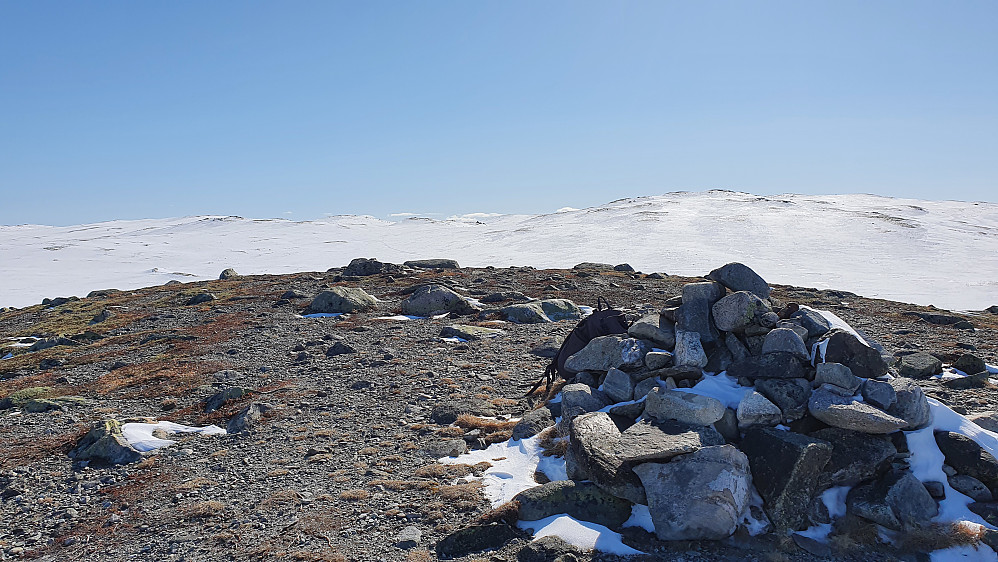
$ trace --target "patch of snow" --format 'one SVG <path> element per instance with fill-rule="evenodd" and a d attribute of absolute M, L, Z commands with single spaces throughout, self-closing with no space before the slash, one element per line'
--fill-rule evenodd
<path fill-rule="evenodd" d="M 633 504 L 630 518 L 624 522 L 623 527 L 635 527 L 643 529 L 651 533 L 655 532 L 654 524 L 652 520 L 649 507 L 647 505 L 639 504 Z"/>
<path fill-rule="evenodd" d="M 300 316 L 303 318 L 326 318 L 337 317 L 342 316 L 343 313 L 310 313 L 312 314 L 307 314 Z"/>
<path fill-rule="evenodd" d="M 973 545 L 965 545 L 961 546 L 956 546 L 931 552 L 929 555 L 932 562 L 994 562 L 998 561 L 998 556 L 992 549 L 985 545 L 971 546 Z"/>
<path fill-rule="evenodd" d="M 204 435 L 217 435 L 226 434 L 226 430 L 213 425 L 198 427 L 188 426 L 167 421 L 162 421 L 155 423 L 126 423 L 121 426 L 122 434 L 126 442 L 138 451 L 145 452 L 154 450 L 174 444 L 174 440 L 164 439 L 153 436 L 154 431 L 161 430 L 167 433 L 194 433 Z"/>
<path fill-rule="evenodd" d="M 752 392 L 753 388 L 740 386 L 735 378 L 728 376 L 725 371 L 714 375 L 705 375 L 703 379 L 691 388 L 676 388 L 676 390 L 715 398 L 730 408 L 736 409 L 744 396 Z"/>
<path fill-rule="evenodd" d="M 448 337 L 440 338 L 441 341 L 452 343 L 466 343 L 468 340 L 455 336 L 451 336 L 453 337 Z"/>
<path fill-rule="evenodd" d="M 415 320 L 426 319 L 427 317 L 414 316 L 410 315 L 395 315 L 391 316 L 387 316 L 377 317 L 373 320 L 399 321 Z"/>
<path fill-rule="evenodd" d="M 830 517 L 834 519 L 845 515 L 847 507 L 846 502 L 847 495 L 851 487 L 849 486 L 836 486 L 828 489 L 824 491 L 821 497 Z"/>
<path fill-rule="evenodd" d="M 615 532 L 604 526 L 594 523 L 577 520 L 565 514 L 560 514 L 536 521 L 521 521 L 517 523 L 520 528 L 531 531 L 534 535 L 535 540 L 546 536 L 555 535 L 578 548 L 586 550 L 594 550 L 622 556 L 645 554 L 624 544 L 620 533 Z"/>
<path fill-rule="evenodd" d="M 5 360 L 13 358 L 13 354 L 12 353 L 8 353 L 2 357 L 1 359 Z"/>
<path fill-rule="evenodd" d="M 832 329 L 840 329 L 849 333 L 865 345 L 869 346 L 869 345 L 864 337 L 847 323 L 832 312 L 827 310 L 814 309 L 806 306 L 800 307 L 812 310 L 822 315 L 829 323 Z M 822 349 L 822 359 L 824 356 L 824 349 Z"/>

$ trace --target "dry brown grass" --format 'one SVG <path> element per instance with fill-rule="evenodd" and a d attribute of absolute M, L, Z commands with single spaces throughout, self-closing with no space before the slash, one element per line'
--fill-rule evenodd
<path fill-rule="evenodd" d="M 406 562 L 429 562 L 433 560 L 433 556 L 428 550 L 422 549 L 416 550 L 411 550 L 407 553 L 406 558 Z"/>
<path fill-rule="evenodd" d="M 346 501 L 360 501 L 365 500 L 369 497 L 369 493 L 367 490 L 359 489 L 350 489 L 342 492 L 338 495 L 339 499 Z"/>
<path fill-rule="evenodd" d="M 476 481 L 474 482 L 438 487 L 434 492 L 450 507 L 459 511 L 464 511 L 477 508 L 484 499 L 481 493 L 482 483 Z"/>
<path fill-rule="evenodd" d="M 492 433 L 502 431 L 510 430 L 516 425 L 516 421 L 497 420 L 479 417 L 469 414 L 461 414 L 453 424 L 465 430 L 479 429 L 484 433 Z"/>
<path fill-rule="evenodd" d="M 65 433 L 48 436 L 21 438 L 5 443 L 5 454 L 0 456 L 0 468 L 6 469 L 27 466 L 39 460 L 53 456 L 65 456 L 91 428 L 84 424 L 79 424 Z"/>
<path fill-rule="evenodd" d="M 187 506 L 181 507 L 179 511 L 182 518 L 189 520 L 211 519 L 224 517 L 227 507 L 224 503 L 212 500 L 210 501 L 200 502 Z"/>
<path fill-rule="evenodd" d="M 188 491 L 206 487 L 218 486 L 218 482 L 204 477 L 196 477 L 180 484 L 175 488 L 180 491 Z"/>
<path fill-rule="evenodd" d="M 984 534 L 984 527 L 974 523 L 964 522 L 934 523 L 920 528 L 899 533 L 897 545 L 902 552 L 923 553 L 958 546 L 979 544 Z"/>
<path fill-rule="evenodd" d="M 510 501 L 486 512 L 477 518 L 475 524 L 486 525 L 493 523 L 503 522 L 514 527 L 519 518 L 520 501 Z"/>
<path fill-rule="evenodd" d="M 228 367 L 222 363 L 173 360 L 163 360 L 135 364 L 111 371 L 83 388 L 99 396 L 115 396 L 127 399 L 144 398 L 185 397 L 206 381 L 207 375 Z"/>
<path fill-rule="evenodd" d="M 539 435 L 538 443 L 542 450 L 544 456 L 564 456 L 567 450 L 568 444 L 567 434 L 563 428 L 557 424 L 542 431 Z"/>
<path fill-rule="evenodd" d="M 432 489 L 438 485 L 434 482 L 422 480 L 423 481 L 405 480 L 395 480 L 375 479 L 367 484 L 371 487 L 380 486 L 389 490 L 398 491 L 416 489 Z"/>

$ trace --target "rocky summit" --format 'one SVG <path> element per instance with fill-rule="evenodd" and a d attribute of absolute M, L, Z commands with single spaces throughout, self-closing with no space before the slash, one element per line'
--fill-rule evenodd
<path fill-rule="evenodd" d="M 422 259 L 396 264 L 360 257 L 341 268 L 287 275 L 241 275 L 228 268 L 215 280 L 120 291 L 98 287 L 85 297 L 54 297 L 34 306 L 0 311 L 0 428 L 6 453 L 0 458 L 0 559 L 83 560 L 592 560 L 627 554 L 638 560 L 922 560 L 927 552 L 955 546 L 998 547 L 994 529 L 977 525 L 953 526 L 936 518 L 947 498 L 963 501 L 981 522 L 998 525 L 998 460 L 974 436 L 998 427 L 998 398 L 989 366 L 998 362 L 998 313 L 964 314 L 879 300 L 840 291 L 771 285 L 744 263 L 720 264 L 701 279 L 639 272 L 629 265 L 585 263 L 568 270 L 461 268 L 454 259 Z M 602 297 L 627 315 L 630 330 L 593 339 L 564 362 L 576 375 L 530 393 L 564 339 Z M 560 535 L 534 540 L 530 532 L 561 516 L 602 531 L 594 552 L 562 523 Z M 933 425 L 946 407 L 978 424 L 970 433 Z"/>

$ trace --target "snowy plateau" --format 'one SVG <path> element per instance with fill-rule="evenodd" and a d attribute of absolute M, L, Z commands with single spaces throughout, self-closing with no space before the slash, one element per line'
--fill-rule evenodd
<path fill-rule="evenodd" d="M 865 195 L 795 195 L 763 196 L 719 190 L 698 193 L 681 192 L 619 200 L 601 206 L 534 215 L 470 214 L 441 220 L 413 217 L 392 221 L 366 216 L 341 215 L 310 221 L 212 216 L 117 221 L 62 227 L 34 225 L 0 226 L 0 253 L 4 274 L 0 279 L 0 305 L 20 307 L 40 302 L 45 297 L 79 295 L 103 288 L 128 289 L 176 281 L 212 280 L 226 266 L 245 274 L 323 271 L 362 256 L 398 263 L 411 259 L 446 257 L 470 267 L 528 265 L 540 268 L 565 268 L 584 261 L 630 264 L 639 271 L 696 276 L 729 261 L 745 262 L 771 283 L 845 290 L 865 296 L 957 310 L 980 310 L 998 303 L 998 204 L 982 202 L 928 201 Z"/>

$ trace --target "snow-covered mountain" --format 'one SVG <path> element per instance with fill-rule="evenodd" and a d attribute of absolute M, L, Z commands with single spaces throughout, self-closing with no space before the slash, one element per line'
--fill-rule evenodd
<path fill-rule="evenodd" d="M 47 297 L 79 295 L 101 288 L 137 288 L 176 279 L 186 281 L 216 278 L 221 269 L 232 267 L 242 274 L 318 271 L 348 263 L 353 257 L 371 257 L 398 263 L 410 259 L 441 257 L 457 259 L 463 266 L 501 266 L 569 267 L 583 261 L 629 263 L 640 271 L 698 276 L 729 261 L 743 261 L 772 283 L 846 290 L 869 296 L 959 310 L 978 310 L 998 303 L 998 204 L 981 202 L 927 201 L 866 195 L 807 196 L 803 195 L 760 196 L 727 191 L 683 192 L 614 201 L 603 206 L 535 215 L 475 214 L 441 220 L 414 217 L 390 222 L 367 216 L 338 216 L 302 222 L 212 216 L 118 221 L 67 227 L 28 225 L 0 227 L 0 306 L 26 306 Z"/>

